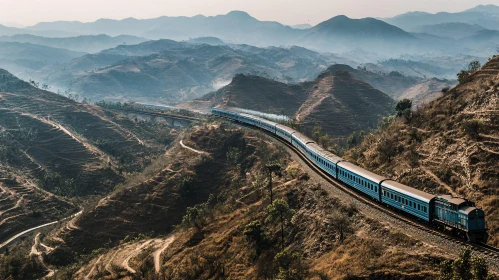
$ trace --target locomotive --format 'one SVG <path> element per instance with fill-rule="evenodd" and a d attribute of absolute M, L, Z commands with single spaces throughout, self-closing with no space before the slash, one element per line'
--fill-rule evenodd
<path fill-rule="evenodd" d="M 371 172 L 365 169 L 355 165 L 324 149 L 308 137 L 288 127 L 262 118 L 247 114 L 213 108 L 210 112 L 214 115 L 260 128 L 283 139 L 295 147 L 319 168 L 335 179 L 345 184 L 349 187 L 367 196 L 385 206 L 407 214 L 417 220 L 466 239 L 471 242 L 479 242 L 486 243 L 488 236 L 485 220 L 484 211 L 474 205 L 471 201 L 449 195 L 432 195 Z"/>

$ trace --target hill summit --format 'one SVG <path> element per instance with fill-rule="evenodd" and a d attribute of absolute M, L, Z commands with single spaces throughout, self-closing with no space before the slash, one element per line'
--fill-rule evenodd
<path fill-rule="evenodd" d="M 211 107 L 235 107 L 288 116 L 293 118 L 307 130 L 311 130 L 316 125 L 322 126 L 323 130 L 331 135 L 342 137 L 347 136 L 355 131 L 374 127 L 380 118 L 391 113 L 394 103 L 390 97 L 366 83 L 356 78 L 347 71 L 341 70 L 335 72 L 325 71 L 313 81 L 296 84 L 287 84 L 261 77 L 241 74 L 235 76 L 231 83 L 217 91 L 206 95 L 202 98 L 189 102 L 186 106 L 194 107 L 198 106 Z"/>

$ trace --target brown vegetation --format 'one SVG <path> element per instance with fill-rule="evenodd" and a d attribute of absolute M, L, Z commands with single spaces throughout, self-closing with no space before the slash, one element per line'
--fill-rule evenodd
<path fill-rule="evenodd" d="M 454 193 L 466 197 L 475 202 L 486 211 L 487 223 L 489 228 L 490 244 L 499 246 L 499 105 L 499 57 L 494 57 L 482 69 L 470 75 L 467 81 L 454 88 L 447 91 L 444 96 L 422 107 L 411 115 L 410 119 L 404 118 L 396 120 L 378 133 L 367 135 L 360 146 L 351 150 L 345 157 L 373 171 L 395 179 L 414 187 L 433 193 Z"/>

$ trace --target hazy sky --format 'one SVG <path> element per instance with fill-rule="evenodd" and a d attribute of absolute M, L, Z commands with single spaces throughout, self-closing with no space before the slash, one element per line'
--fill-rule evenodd
<path fill-rule="evenodd" d="M 162 16 L 191 16 L 199 14 L 208 15 L 224 14 L 232 10 L 243 10 L 260 20 L 272 20 L 287 24 L 309 23 L 313 25 L 337 15 L 342 14 L 355 18 L 368 17 L 389 17 L 409 11 L 420 11 L 435 12 L 444 11 L 455 12 L 464 10 L 480 4 L 499 4 L 499 0 L 0 0 L 0 23 L 15 23 L 23 25 L 32 25 L 42 21 L 69 20 L 75 20 L 87 22 L 102 18 L 122 19 L 127 17 L 144 18 L 150 18 Z"/>

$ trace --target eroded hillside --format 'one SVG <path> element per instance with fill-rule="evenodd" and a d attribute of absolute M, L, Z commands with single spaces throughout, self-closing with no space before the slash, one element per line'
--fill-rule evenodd
<path fill-rule="evenodd" d="M 388 225 L 382 224 L 364 215 L 354 205 L 333 196 L 312 177 L 279 145 L 259 133 L 217 123 L 211 123 L 195 128 L 181 137 L 183 145 L 177 145 L 143 174 L 115 193 L 101 200 L 98 205 L 67 226 L 44 236 L 42 241 L 55 249 L 47 255 L 46 262 L 49 267 L 60 266 L 54 278 L 122 279 L 132 278 L 149 279 L 216 279 L 220 278 L 249 279 L 275 278 L 286 274 L 290 277 L 319 279 L 351 276 L 365 278 L 373 277 L 399 279 L 424 279 L 435 275 L 434 263 L 442 260 L 440 251 L 427 246 Z M 273 187 L 275 200 L 282 199 L 290 208 L 289 222 L 285 223 L 282 237 L 279 219 L 273 222 L 268 218 L 269 195 L 264 165 L 271 162 L 278 162 L 282 168 L 282 177 L 275 176 Z"/>
<path fill-rule="evenodd" d="M 161 153 L 172 138 L 169 127 L 136 122 L 122 116 L 107 112 L 95 106 L 75 102 L 65 97 L 36 88 L 30 84 L 20 80 L 4 70 L 0 70 L 0 196 L 2 202 L 0 210 L 0 241 L 28 228 L 57 220 L 78 211 L 78 207 L 69 201 L 69 197 L 81 197 L 106 194 L 131 173 L 142 170 L 150 161 Z"/>
<path fill-rule="evenodd" d="M 417 188 L 433 193 L 450 193 L 466 197 L 474 201 L 486 211 L 487 223 L 489 228 L 490 244 L 499 245 L 499 120 L 499 57 L 494 57 L 480 70 L 471 75 L 468 81 L 450 90 L 442 97 L 422 107 L 410 117 L 396 120 L 389 126 L 378 133 L 367 136 L 361 146 L 350 151 L 346 157 L 369 169 Z"/>
<path fill-rule="evenodd" d="M 320 75 L 313 81 L 296 84 L 287 84 L 255 76 L 237 75 L 229 85 L 200 99 L 188 103 L 182 106 L 199 109 L 218 106 L 227 107 L 236 107 L 287 116 L 293 118 L 301 125 L 303 130 L 310 132 L 316 126 L 322 126 L 323 131 L 335 137 L 345 137 L 356 131 L 373 128 L 381 118 L 392 113 L 394 102 L 390 97 L 366 83 L 352 76 L 349 72 L 340 70 L 335 72 L 326 71 Z"/>

